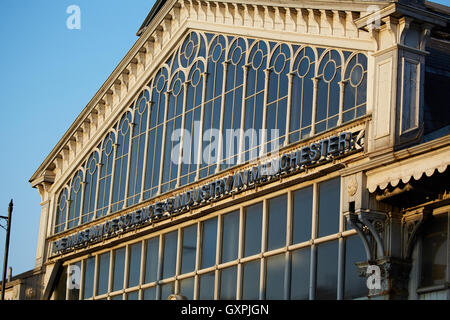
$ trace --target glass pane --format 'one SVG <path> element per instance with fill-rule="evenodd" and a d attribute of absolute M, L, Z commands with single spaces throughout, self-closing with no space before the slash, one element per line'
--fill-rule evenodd
<path fill-rule="evenodd" d="M 239 235 L 239 224 L 240 214 L 239 210 L 234 212 L 230 213 L 223 216 L 223 223 L 222 246 L 222 257 L 221 262 L 223 263 L 237 259 L 238 255 Z"/>
<path fill-rule="evenodd" d="M 446 277 L 447 261 L 449 252 L 448 251 L 448 218 L 447 214 L 440 215 L 433 217 L 433 220 L 429 222 L 424 231 L 422 246 L 422 254 L 421 277 L 420 286 L 423 287 L 435 285 L 444 284 Z"/>
<path fill-rule="evenodd" d="M 180 281 L 180 294 L 185 297 L 186 297 L 187 300 L 193 300 L 194 296 L 194 278 L 189 278 Z"/>
<path fill-rule="evenodd" d="M 313 190 L 312 186 L 293 192 L 293 243 L 299 243 L 307 241 L 311 239 L 312 217 Z"/>
<path fill-rule="evenodd" d="M 220 298 L 220 300 L 232 300 L 236 299 L 236 283 L 237 271 L 237 267 L 232 267 L 221 270 L 221 274 Z"/>
<path fill-rule="evenodd" d="M 95 272 L 95 257 L 92 257 L 85 260 L 84 287 L 84 293 L 83 298 L 86 299 L 91 298 L 93 295 L 94 274 Z"/>
<path fill-rule="evenodd" d="M 98 261 L 99 264 L 98 269 L 98 280 L 97 295 L 101 295 L 107 293 L 108 291 L 109 274 L 110 262 L 110 254 L 109 252 L 99 256 Z"/>
<path fill-rule="evenodd" d="M 171 277 L 175 275 L 176 271 L 177 249 L 178 231 L 174 231 L 165 235 L 164 236 L 164 247 L 163 270 L 163 279 Z"/>
<path fill-rule="evenodd" d="M 127 300 L 139 300 L 139 291 L 133 291 L 135 292 L 128 293 L 127 296 Z"/>
<path fill-rule="evenodd" d="M 67 285 L 68 289 L 68 300 L 79 300 L 80 298 L 80 294 L 81 272 L 81 262 L 77 262 L 77 263 L 71 265 L 68 269 L 68 281 Z"/>
<path fill-rule="evenodd" d="M 118 295 L 111 297 L 111 300 L 123 300 L 123 295 L 121 294 L 119 295 Z"/>
<path fill-rule="evenodd" d="M 125 248 L 120 248 L 122 249 L 115 250 L 114 258 L 114 262 L 113 283 L 113 291 L 115 291 L 123 289 L 124 283 L 124 278 L 125 256 Z"/>
<path fill-rule="evenodd" d="M 316 295 L 315 299 L 320 300 L 333 300 L 337 298 L 337 281 L 338 259 L 338 241 L 332 241 L 319 245 L 317 249 L 317 262 L 316 285 Z"/>
<path fill-rule="evenodd" d="M 250 256 L 261 252 L 262 223 L 262 218 L 263 204 L 262 202 L 246 208 L 245 211 L 245 237 L 244 256 Z"/>
<path fill-rule="evenodd" d="M 260 271 L 260 260 L 257 260 L 244 264 L 243 269 L 243 280 L 242 299 L 247 300 L 259 300 L 259 293 Z"/>
<path fill-rule="evenodd" d="M 197 224 L 183 229 L 183 240 L 182 257 L 182 261 L 181 274 L 191 272 L 195 270 L 196 256 L 197 234 Z"/>
<path fill-rule="evenodd" d="M 153 282 L 157 280 L 158 268 L 158 263 L 159 241 L 159 237 L 155 237 L 146 241 L 146 258 L 145 277 L 144 282 L 147 283 Z"/>
<path fill-rule="evenodd" d="M 284 299 L 284 284 L 285 258 L 285 254 L 281 254 L 267 258 L 266 273 L 266 300 L 280 300 Z"/>
<path fill-rule="evenodd" d="M 152 288 L 145 289 L 143 292 L 143 300 L 156 300 L 156 287 L 150 287 Z"/>
<path fill-rule="evenodd" d="M 213 300 L 214 298 L 214 290 L 215 274 L 216 273 L 212 272 L 199 276 L 199 299 L 202 300 Z"/>
<path fill-rule="evenodd" d="M 366 261 L 367 257 L 365 251 L 362 241 L 358 236 L 353 236 L 346 239 L 345 274 L 345 280 L 344 299 L 350 299 L 362 297 L 367 296 L 368 290 L 366 283 L 366 278 L 358 276 L 357 268 L 355 263 L 360 262 Z"/>
<path fill-rule="evenodd" d="M 132 244 L 129 248 L 130 253 L 129 260 L 128 283 L 128 287 L 133 287 L 139 285 L 140 281 L 141 259 L 141 243 Z"/>
<path fill-rule="evenodd" d="M 268 223 L 268 236 L 267 249 L 268 251 L 282 247 L 286 245 L 286 238 L 287 204 L 287 194 L 279 197 L 269 200 Z"/>
<path fill-rule="evenodd" d="M 319 221 L 318 236 L 321 237 L 325 236 L 339 232 L 340 200 L 340 179 L 339 178 L 331 180 L 319 184 L 319 215 L 318 219 Z"/>
<path fill-rule="evenodd" d="M 304 248 L 292 252 L 291 269 L 291 300 L 309 300 L 310 275 L 310 256 L 311 258 L 310 248 Z"/>
<path fill-rule="evenodd" d="M 206 221 L 202 223 L 202 251 L 201 268 L 206 268 L 215 265 L 216 261 L 216 253 L 217 231 L 217 217 Z"/>
<path fill-rule="evenodd" d="M 160 286 L 161 292 L 161 299 L 159 300 L 167 300 L 170 295 L 174 294 L 174 282 L 169 282 L 171 283 L 164 284 Z"/>

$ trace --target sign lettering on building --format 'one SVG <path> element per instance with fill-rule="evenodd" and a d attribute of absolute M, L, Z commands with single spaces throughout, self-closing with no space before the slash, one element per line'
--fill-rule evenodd
<path fill-rule="evenodd" d="M 300 172 L 310 166 L 321 163 L 360 148 L 356 136 L 350 132 L 345 132 L 333 137 L 303 147 L 297 150 L 260 163 L 250 168 L 186 191 L 164 200 L 157 202 L 146 207 L 83 230 L 53 242 L 52 251 L 53 255 L 84 247 L 91 244 L 132 229 L 142 227 L 150 224 L 188 211 L 218 200 L 226 196 L 238 193 L 244 190 L 279 178 L 284 175 Z"/>

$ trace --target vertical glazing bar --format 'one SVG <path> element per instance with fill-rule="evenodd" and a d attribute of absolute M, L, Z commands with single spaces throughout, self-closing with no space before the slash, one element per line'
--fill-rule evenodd
<path fill-rule="evenodd" d="M 123 291 L 122 292 L 124 293 L 126 288 L 128 287 L 128 280 L 130 268 L 130 253 L 131 255 L 130 249 L 130 245 L 126 245 L 125 256 L 125 262 L 124 273 L 124 277 L 123 281 L 124 281 L 123 287 Z"/>
<path fill-rule="evenodd" d="M 221 98 L 222 96 L 221 105 L 220 126 L 219 131 L 220 133 L 218 147 L 218 151 L 217 162 L 216 173 L 220 173 L 220 165 L 223 158 L 223 142 L 225 135 L 224 121 L 225 107 L 225 100 L 226 82 L 229 62 L 225 61 L 223 63 L 223 72 L 222 89 Z"/>
<path fill-rule="evenodd" d="M 164 92 L 165 97 L 165 111 L 163 125 L 163 129 L 161 151 L 160 166 L 159 171 L 160 169 L 158 187 L 157 195 L 161 194 L 161 187 L 163 178 L 164 160 L 165 149 L 166 141 L 167 121 L 169 106 L 168 107 L 169 99 L 169 92 L 165 91 L 167 92 Z M 159 291 L 158 289 L 157 292 Z"/>
<path fill-rule="evenodd" d="M 85 261 L 87 260 L 82 260 L 81 263 L 81 272 L 80 285 L 79 296 L 79 300 L 84 300 L 84 287 L 85 269 Z"/>
<path fill-rule="evenodd" d="M 338 264 L 337 291 L 338 289 L 337 295 L 337 299 L 339 300 L 343 300 L 344 296 L 344 284 L 345 272 L 344 274 L 345 266 L 345 242 L 343 237 L 340 237 L 338 241 L 339 243 L 339 249 Z"/>
<path fill-rule="evenodd" d="M 112 153 L 112 166 L 111 175 L 109 195 L 108 208 L 106 215 L 110 214 L 112 205 L 113 197 L 112 199 L 113 193 L 115 179 L 118 178 L 115 176 L 116 160 L 118 149 L 118 139 L 119 131 L 118 131 L 116 132 L 115 133 L 115 140 L 114 147 Z M 105 180 L 105 186 L 106 184 L 106 178 Z"/>
<path fill-rule="evenodd" d="M 109 266 L 108 283 L 108 288 L 107 290 L 109 294 L 113 289 L 113 279 L 114 261 L 114 256 L 113 251 L 110 251 L 110 261 Z"/>
<path fill-rule="evenodd" d="M 318 84 L 319 79 L 318 77 L 314 77 L 313 79 L 312 77 L 313 85 L 313 92 L 312 111 L 311 131 L 311 132 L 310 136 L 314 136 L 316 132 L 315 125 L 316 127 L 316 122 L 317 104 Z"/>
<path fill-rule="evenodd" d="M 176 279 L 174 287 L 174 294 L 180 294 L 180 281 L 178 280 L 178 276 L 179 276 L 181 272 L 182 254 L 182 246 L 183 246 L 182 242 L 183 236 L 181 228 L 179 228 L 178 231 L 177 250 L 176 269 L 175 277 Z"/>
<path fill-rule="evenodd" d="M 200 122 L 199 142 L 198 143 L 197 169 L 196 174 L 195 181 L 198 181 L 200 178 L 200 170 L 203 158 L 203 152 L 202 154 L 203 144 L 203 129 L 204 121 L 205 107 L 207 80 L 207 72 L 202 73 L 203 78 L 202 99 L 201 111 Z"/>
<path fill-rule="evenodd" d="M 309 292 L 310 296 L 310 300 L 314 300 L 315 298 L 316 270 L 316 254 L 317 248 L 313 241 L 316 239 L 317 233 L 317 226 L 318 218 L 317 220 L 318 208 L 318 184 L 314 182 L 313 186 L 313 190 L 312 223 L 312 228 L 311 232 L 312 238 L 311 254 L 310 275 L 310 290 Z"/>
<path fill-rule="evenodd" d="M 288 73 L 288 92 L 287 101 L 286 120 L 286 124 L 285 135 L 284 146 L 287 146 L 289 143 L 290 123 L 291 111 L 292 105 L 291 107 L 292 101 L 293 80 L 294 74 L 292 73 Z"/>
<path fill-rule="evenodd" d="M 240 206 L 239 225 L 238 247 L 238 257 L 237 262 L 238 260 L 237 279 L 237 292 L 236 299 L 241 301 L 242 297 L 242 293 L 243 275 L 243 265 L 244 264 L 240 263 L 240 260 L 243 256 L 244 229 L 244 208 Z"/>
<path fill-rule="evenodd" d="M 339 102 L 339 114 L 337 126 L 338 126 L 342 125 L 343 121 L 344 102 L 344 91 L 346 82 L 344 81 L 340 81 L 339 84 L 340 91 Z"/>
<path fill-rule="evenodd" d="M 181 130 L 180 144 L 178 164 L 177 176 L 177 180 L 175 188 L 178 188 L 180 185 L 181 175 L 182 169 L 183 153 L 187 152 L 187 150 L 184 150 L 185 129 L 186 113 L 187 95 L 188 83 L 189 82 L 186 82 L 182 85 L 184 86 L 183 103 L 182 119 Z"/>
<path fill-rule="evenodd" d="M 245 123 L 246 101 L 247 83 L 247 79 L 248 69 L 251 67 L 248 65 L 244 65 L 246 66 L 243 66 L 244 71 L 243 74 L 243 89 L 242 98 L 241 119 L 241 127 L 239 141 L 239 147 L 237 164 L 241 164 L 243 159 L 244 145 L 244 139 Z"/>
<path fill-rule="evenodd" d="M 293 209 L 293 196 L 292 191 L 289 191 L 287 195 L 287 202 L 288 200 L 287 209 L 287 219 L 286 242 L 286 254 L 285 275 L 284 284 L 285 292 L 284 296 L 285 300 L 289 300 L 290 296 L 290 288 L 291 280 L 290 282 L 291 274 L 291 255 L 287 248 L 292 242 Z"/>
<path fill-rule="evenodd" d="M 344 196 L 342 191 L 344 190 L 344 183 L 343 179 L 340 179 L 340 189 L 339 214 L 339 230 L 340 232 L 339 245 L 338 268 L 337 299 L 342 301 L 344 298 L 344 292 L 345 270 L 345 240 L 342 236 L 342 232 L 344 232 L 345 218 L 343 215 L 343 206 Z"/>
<path fill-rule="evenodd" d="M 103 152 L 101 152 L 103 144 L 103 141 L 100 148 L 100 149 L 98 153 L 98 162 L 96 166 L 97 178 L 96 185 L 96 189 L 94 197 L 94 205 L 93 220 L 97 219 L 98 217 L 98 207 L 100 180 L 101 176 L 100 174 L 102 167 L 102 162 L 101 164 Z"/>
<path fill-rule="evenodd" d="M 152 103 L 153 96 L 153 92 L 154 91 L 149 88 L 148 87 L 149 93 L 149 97 L 147 109 L 147 119 L 146 126 L 144 152 L 143 167 L 142 171 L 143 169 L 141 180 L 142 178 L 141 185 L 141 190 L 140 194 L 139 203 L 143 201 L 143 199 L 145 188 L 145 183 L 147 166 L 148 158 L 148 142 L 150 134 L 150 127 L 151 109 L 153 102 Z"/>
<path fill-rule="evenodd" d="M 146 264 L 146 255 L 147 249 L 145 244 L 145 240 L 141 241 L 141 254 L 140 271 L 141 269 L 139 283 L 139 287 L 140 289 L 143 283 L 144 285 L 144 279 Z M 142 290 L 139 290 L 139 300 L 143 300 L 144 299 Z"/>
<path fill-rule="evenodd" d="M 87 184 L 86 180 L 86 176 L 87 168 L 83 175 L 83 181 L 81 181 L 81 193 L 80 206 L 80 210 L 78 220 L 78 225 L 79 227 L 82 223 L 82 220 L 84 204 L 84 198 L 86 190 L 85 191 Z"/>
<path fill-rule="evenodd" d="M 128 150 L 127 157 L 127 170 L 124 194 L 125 195 L 123 201 L 124 203 L 122 209 L 127 208 L 128 199 L 129 195 L 128 190 L 129 187 L 130 173 L 131 164 L 133 139 L 134 133 L 136 129 L 135 118 L 135 113 L 134 113 L 130 111 L 132 119 L 132 121 L 129 125 L 131 126 L 129 133 L 130 133 Z M 137 137 L 136 140 L 138 139 Z"/>
<path fill-rule="evenodd" d="M 196 275 L 195 274 L 194 293 L 194 300 L 198 300 L 200 296 L 199 287 L 200 283 L 198 273 L 199 268 L 200 270 L 201 244 L 201 224 L 197 222 L 197 236 L 196 243 L 197 245 L 195 265 Z"/>
<path fill-rule="evenodd" d="M 268 113 L 267 107 L 267 103 L 269 87 L 270 69 L 265 69 L 264 72 L 265 77 L 264 86 L 264 95 L 263 93 L 264 99 L 263 97 L 264 104 L 262 107 L 263 116 L 262 123 L 262 132 L 261 130 L 262 135 L 260 134 L 261 141 L 259 141 L 260 149 L 259 156 L 262 157 L 267 153 L 267 145 L 266 147 L 267 139 L 267 111 Z M 251 149 L 254 146 L 250 146 Z M 257 112 L 256 109 L 255 112 Z"/>
<path fill-rule="evenodd" d="M 163 269 L 163 252 L 164 248 L 163 239 L 163 235 L 160 235 L 159 238 L 159 244 L 158 263 L 158 272 L 157 277 L 156 296 L 156 300 L 160 300 L 161 298 L 161 294 L 160 281 L 162 277 Z"/>
<path fill-rule="evenodd" d="M 93 283 L 93 297 L 97 296 L 98 283 L 99 271 L 99 255 L 96 255 L 95 258 L 95 263 Z"/>

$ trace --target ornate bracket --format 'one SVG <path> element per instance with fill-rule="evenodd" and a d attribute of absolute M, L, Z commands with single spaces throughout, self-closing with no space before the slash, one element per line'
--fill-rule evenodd
<path fill-rule="evenodd" d="M 415 212 L 411 213 L 407 215 L 403 218 L 403 239 L 404 243 L 403 250 L 403 255 L 405 259 L 410 259 L 418 236 L 424 227 L 427 221 L 431 218 L 432 214 L 432 208 L 424 207 Z"/>
<path fill-rule="evenodd" d="M 385 253 L 383 241 L 381 235 L 384 231 L 385 221 L 387 216 L 386 213 L 381 212 L 368 209 L 359 209 L 354 212 L 348 212 L 344 214 L 347 220 L 350 224 L 357 232 L 363 241 L 368 261 L 374 261 L 378 258 L 384 257 Z M 374 250 L 376 246 L 376 251 Z"/>

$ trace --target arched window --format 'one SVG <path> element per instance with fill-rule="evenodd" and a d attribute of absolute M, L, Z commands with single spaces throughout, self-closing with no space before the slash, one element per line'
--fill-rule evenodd
<path fill-rule="evenodd" d="M 225 141 L 224 139 L 222 154 L 221 169 L 225 169 L 238 163 L 242 109 L 243 94 L 244 86 L 244 71 L 247 53 L 247 46 L 246 41 L 242 38 L 233 39 L 229 38 L 232 42 L 229 48 L 226 60 L 227 64 L 225 94 L 224 92 L 225 106 L 223 124 Z"/>
<path fill-rule="evenodd" d="M 85 189 L 84 193 L 83 208 L 81 220 L 81 223 L 85 223 L 90 221 L 94 218 L 95 208 L 95 202 L 97 190 L 98 174 L 98 169 L 99 157 L 97 152 L 94 152 L 87 161 L 86 168 Z"/>
<path fill-rule="evenodd" d="M 134 105 L 133 133 L 131 142 L 130 167 L 128 190 L 128 194 L 127 207 L 138 203 L 140 199 L 141 194 L 143 167 L 145 152 L 145 140 L 147 129 L 148 111 L 150 102 L 150 91 L 146 89 L 139 96 Z"/>
<path fill-rule="evenodd" d="M 65 230 L 68 207 L 69 200 L 68 202 L 68 189 L 64 188 L 60 193 L 58 197 L 58 200 L 56 210 L 55 231 L 53 232 L 57 233 L 61 232 Z"/>
<path fill-rule="evenodd" d="M 275 48 L 272 55 L 269 66 L 269 80 L 267 102 L 266 110 L 267 116 L 266 124 L 267 134 L 266 142 L 267 141 L 266 151 L 269 152 L 276 150 L 281 147 L 284 142 L 286 131 L 286 122 L 289 87 L 289 75 L 292 54 L 290 45 L 282 44 Z M 271 130 L 278 130 L 277 134 Z"/>
<path fill-rule="evenodd" d="M 244 142 L 244 152 L 242 160 L 244 161 L 252 160 L 259 156 L 259 142 L 258 138 L 263 125 L 264 103 L 264 95 L 268 54 L 268 47 L 265 41 L 258 41 L 251 47 L 249 56 L 248 57 L 248 68 L 246 92 L 245 105 Z"/>
<path fill-rule="evenodd" d="M 204 80 L 204 63 L 201 61 L 197 61 L 191 68 L 188 77 L 187 87 L 186 108 L 184 123 L 185 134 L 183 143 L 181 171 L 180 184 L 181 186 L 195 181 L 199 156 L 198 152 L 200 144 L 199 127 L 201 116 L 201 110 L 203 94 Z"/>
<path fill-rule="evenodd" d="M 207 63 L 208 72 L 204 112 L 203 129 L 203 145 L 202 162 L 200 172 L 200 179 L 215 173 L 217 164 L 219 142 L 216 134 L 220 128 L 222 101 L 224 69 L 223 63 L 225 59 L 226 39 L 222 36 L 216 36 L 211 42 L 209 48 Z"/>
<path fill-rule="evenodd" d="M 110 202 L 110 195 L 112 174 L 114 155 L 115 136 L 114 132 L 110 132 L 106 137 L 103 142 L 101 152 L 101 162 L 99 165 L 100 176 L 99 179 L 99 187 L 97 209 L 97 218 L 101 217 L 107 214 Z"/>
<path fill-rule="evenodd" d="M 339 118 L 340 91 L 340 87 L 342 68 L 342 59 L 340 53 L 335 50 L 329 50 L 324 53 L 320 61 L 318 71 L 318 81 L 317 104 L 315 130 L 316 133 L 320 133 L 336 126 L 337 126 Z"/>
<path fill-rule="evenodd" d="M 184 72 L 180 71 L 173 76 L 169 89 L 168 108 L 167 112 L 166 131 L 164 153 L 163 172 L 161 190 L 163 192 L 173 189 L 177 183 L 179 152 L 173 153 L 174 145 L 179 143 L 179 141 L 173 141 L 173 135 L 178 129 L 182 129 L 182 120 L 185 85 L 185 77 Z"/>
<path fill-rule="evenodd" d="M 79 170 L 72 179 L 70 193 L 68 220 L 68 229 L 71 229 L 79 225 L 79 221 L 81 209 L 82 194 L 83 184 L 83 171 Z"/>
<path fill-rule="evenodd" d="M 161 158 L 161 152 L 163 144 L 163 129 L 166 110 L 166 98 L 165 94 L 167 90 L 168 72 L 165 67 L 158 71 L 151 86 L 152 94 L 149 112 L 148 144 L 147 149 L 144 188 L 143 199 L 149 199 L 157 194 L 159 185 Z"/>
<path fill-rule="evenodd" d="M 124 202 L 126 185 L 128 160 L 129 147 L 131 131 L 131 113 L 127 111 L 123 116 L 119 123 L 118 127 L 117 150 L 116 149 L 115 163 L 113 189 L 113 193 L 111 207 L 111 212 L 115 212 L 123 208 Z"/>
<path fill-rule="evenodd" d="M 316 55 L 314 50 L 310 47 L 305 47 L 300 49 L 295 59 L 292 69 L 293 76 L 290 119 L 290 133 L 289 142 L 295 142 L 309 137 L 311 133 L 312 123 L 314 85 L 313 80 L 315 76 L 316 64 Z"/>
<path fill-rule="evenodd" d="M 367 57 L 363 54 L 359 53 L 352 56 L 348 62 L 345 73 L 344 82 L 345 87 L 343 113 L 343 121 L 344 123 L 365 115 L 366 111 L 367 76 Z"/>

